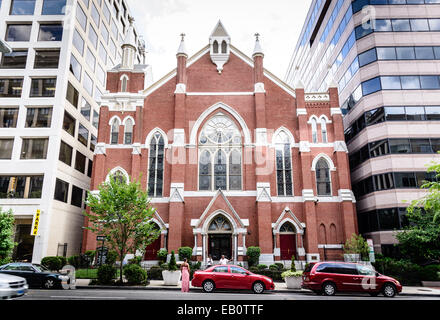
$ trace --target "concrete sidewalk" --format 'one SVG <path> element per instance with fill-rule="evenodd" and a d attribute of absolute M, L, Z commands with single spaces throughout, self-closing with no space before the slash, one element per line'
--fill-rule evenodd
<path fill-rule="evenodd" d="M 150 283 L 146 286 L 125 286 L 121 287 L 115 286 L 89 285 L 90 281 L 89 279 L 76 279 L 76 289 L 105 289 L 128 290 L 181 290 L 181 283 L 177 286 L 164 286 L 162 280 L 150 280 Z M 417 296 L 425 296 L 440 297 L 440 288 L 418 287 L 408 286 L 404 286 L 400 295 Z M 295 293 L 311 293 L 311 290 L 301 289 L 288 289 L 285 283 L 279 282 L 275 282 L 275 288 L 274 292 L 282 292 L 286 293 L 290 292 Z M 190 289 L 195 290 L 200 290 L 202 289 L 190 286 Z"/>

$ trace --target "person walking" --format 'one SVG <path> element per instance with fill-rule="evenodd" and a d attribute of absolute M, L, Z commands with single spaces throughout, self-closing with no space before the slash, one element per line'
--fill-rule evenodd
<path fill-rule="evenodd" d="M 207 262 L 207 267 L 209 267 L 213 265 L 213 260 L 211 255 L 208 255 Z"/>
<path fill-rule="evenodd" d="M 182 284 L 181 291 L 184 292 L 189 292 L 190 276 L 190 267 L 188 263 L 186 258 L 185 258 L 183 263 L 180 268 L 181 268 L 182 276 Z"/>
<path fill-rule="evenodd" d="M 224 255 L 222 255 L 220 260 L 220 264 L 223 265 L 224 265 L 228 264 L 229 260 L 227 258 L 226 259 Z"/>

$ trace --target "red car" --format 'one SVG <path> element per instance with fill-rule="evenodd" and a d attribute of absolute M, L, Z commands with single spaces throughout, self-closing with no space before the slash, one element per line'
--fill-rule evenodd
<path fill-rule="evenodd" d="M 333 295 L 337 292 L 363 292 L 368 293 L 372 296 L 377 296 L 380 292 L 386 297 L 393 297 L 402 291 L 402 286 L 396 279 L 380 274 L 371 267 L 367 265 L 356 263 L 332 262 L 321 262 L 308 265 L 303 274 L 303 278 L 302 287 L 313 291 L 318 294 L 322 293 L 329 296 Z"/>
<path fill-rule="evenodd" d="M 233 265 L 218 265 L 210 267 L 205 270 L 195 272 L 191 284 L 195 287 L 202 287 L 203 291 L 210 293 L 217 289 L 236 289 L 253 290 L 253 292 L 259 294 L 264 292 L 264 290 L 274 290 L 274 283 L 272 279 L 266 276 L 255 274 L 241 267 Z"/>

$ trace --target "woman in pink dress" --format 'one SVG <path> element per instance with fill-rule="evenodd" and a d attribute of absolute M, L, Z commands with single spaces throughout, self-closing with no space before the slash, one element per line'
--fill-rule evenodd
<path fill-rule="evenodd" d="M 184 292 L 189 292 L 190 271 L 190 268 L 186 258 L 185 257 L 184 262 L 181 266 L 182 276 L 182 284 L 181 291 Z"/>

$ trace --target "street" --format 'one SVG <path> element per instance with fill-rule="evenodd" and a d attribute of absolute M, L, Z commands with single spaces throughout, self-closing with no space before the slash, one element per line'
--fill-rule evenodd
<path fill-rule="evenodd" d="M 214 300 L 257 300 L 261 301 L 274 300 L 440 300 L 440 297 L 399 295 L 394 298 L 386 298 L 382 296 L 372 297 L 366 294 L 338 294 L 332 297 L 324 296 L 318 296 L 312 293 L 267 292 L 260 295 L 254 294 L 246 291 L 238 292 L 217 292 L 209 294 L 205 293 L 200 290 L 195 290 L 188 293 L 183 293 L 173 290 L 113 290 L 89 289 L 67 290 L 43 290 L 31 289 L 26 296 L 15 299 L 18 300 L 114 300 Z"/>

